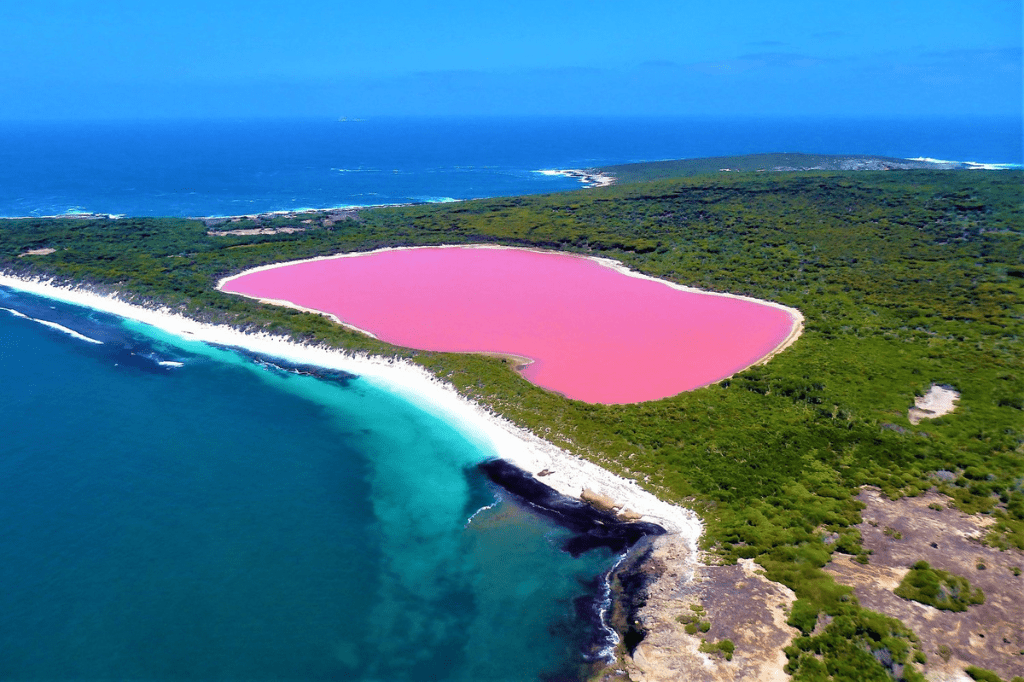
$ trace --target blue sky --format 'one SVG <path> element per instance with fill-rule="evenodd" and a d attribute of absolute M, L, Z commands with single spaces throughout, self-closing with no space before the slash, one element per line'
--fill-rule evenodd
<path fill-rule="evenodd" d="M 0 3 L 0 119 L 79 118 L 533 114 L 556 115 L 746 115 L 957 116 L 987 114 L 1020 116 L 1022 104 L 1022 0 L 860 0 L 856 2 L 728 2 L 564 0 L 505 2 L 347 2 L 342 0 L 287 3 L 260 0 L 157 3 L 102 0 L 39 0 Z"/>

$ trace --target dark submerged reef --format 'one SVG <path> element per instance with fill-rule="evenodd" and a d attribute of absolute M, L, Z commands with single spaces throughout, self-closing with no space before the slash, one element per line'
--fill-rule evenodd
<path fill-rule="evenodd" d="M 616 553 L 623 553 L 645 537 L 664 534 L 665 530 L 656 524 L 641 522 L 623 522 L 612 513 L 599 510 L 586 503 L 563 495 L 536 479 L 530 474 L 500 459 L 493 459 L 477 465 L 492 482 L 511 493 L 538 513 L 553 520 L 562 526 L 572 531 L 574 535 L 563 544 L 563 549 L 574 557 L 596 548 L 605 547 Z"/>
<path fill-rule="evenodd" d="M 357 375 L 341 370 L 322 367 L 300 363 L 294 363 L 278 358 L 270 358 L 248 350 L 248 349 L 232 347 L 233 351 L 259 365 L 269 370 L 311 377 L 345 386 L 358 377 Z"/>
<path fill-rule="evenodd" d="M 587 662 L 579 679 L 585 679 L 608 663 L 614 640 L 613 631 L 621 638 L 630 654 L 647 634 L 637 624 L 636 614 L 646 601 L 646 588 L 651 579 L 643 566 L 650 554 L 650 540 L 667 532 L 662 527 L 652 523 L 622 521 L 613 513 L 600 510 L 582 501 L 563 495 L 519 468 L 501 459 L 492 459 L 479 464 L 478 468 L 492 483 L 513 496 L 516 501 L 572 532 L 572 536 L 563 543 L 562 548 L 575 557 L 585 552 L 604 547 L 623 557 L 605 576 L 584 586 L 589 594 L 576 598 L 574 605 L 577 623 L 585 623 L 592 634 L 582 653 Z M 610 594 L 605 594 L 604 584 L 610 585 Z"/>
<path fill-rule="evenodd" d="M 1024 174 L 1018 171 L 719 172 L 716 160 L 707 175 L 658 179 L 681 170 L 648 164 L 632 168 L 633 184 L 623 171 L 615 186 L 560 194 L 369 210 L 337 223 L 320 215 L 303 232 L 210 236 L 201 221 L 174 219 L 0 219 L 0 271 L 53 278 L 139 302 L 157 304 L 199 318 L 357 351 L 411 359 L 501 416 L 614 472 L 645 481 L 666 500 L 685 500 L 702 514 L 705 524 L 704 548 L 725 562 L 753 558 L 771 579 L 794 589 L 798 598 L 789 620 L 803 635 L 786 651 L 795 680 L 818 679 L 823 665 L 837 679 L 890 679 L 888 668 L 869 653 L 884 639 L 908 679 L 920 679 L 911 660 L 914 641 L 899 622 L 861 607 L 853 593 L 822 570 L 836 551 L 870 562 L 856 527 L 861 520 L 857 491 L 871 484 L 892 498 L 936 488 L 963 511 L 992 517 L 986 544 L 1024 550 L 1024 355 L 1020 352 L 1024 323 Z M 217 279 L 256 265 L 386 246 L 489 243 L 552 249 L 617 259 L 645 274 L 708 290 L 748 295 L 798 308 L 806 317 L 805 332 L 789 350 L 716 385 L 651 403 L 632 405 L 588 405 L 538 389 L 495 358 L 422 352 L 387 345 L 349 331 L 320 316 L 261 304 L 215 291 Z M 962 396 L 955 413 L 912 426 L 906 411 L 933 384 L 953 386 Z M 272 216 L 261 227 L 303 227 L 296 216 Z"/>

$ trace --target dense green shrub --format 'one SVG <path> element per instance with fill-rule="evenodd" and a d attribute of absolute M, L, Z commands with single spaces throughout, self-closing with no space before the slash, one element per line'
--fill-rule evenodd
<path fill-rule="evenodd" d="M 699 651 L 712 654 L 721 653 L 726 661 L 731 661 L 735 650 L 735 645 L 730 639 L 725 639 L 714 642 L 703 640 L 699 646 Z"/>
<path fill-rule="evenodd" d="M 929 605 L 942 610 L 957 611 L 964 611 L 971 605 L 983 604 L 985 600 L 984 594 L 980 588 L 972 589 L 967 579 L 941 570 L 931 568 L 926 561 L 918 561 L 912 568 L 894 591 L 897 596 Z"/>
<path fill-rule="evenodd" d="M 409 358 L 508 419 L 613 471 L 634 477 L 663 497 L 695 507 L 705 520 L 704 546 L 728 562 L 751 557 L 799 596 L 790 620 L 809 636 L 822 613 L 833 621 L 802 643 L 816 653 L 789 658 L 800 679 L 889 679 L 883 660 L 900 656 L 910 634 L 858 605 L 851 592 L 820 570 L 836 550 L 868 560 L 851 528 L 860 521 L 857 487 L 871 483 L 893 498 L 926 490 L 935 483 L 931 471 L 963 472 L 962 483 L 946 485 L 959 509 L 993 515 L 989 544 L 1024 549 L 1024 429 L 1017 397 L 1024 396 L 1024 234 L 1024 176 L 1020 172 L 896 171 L 879 173 L 736 174 L 663 180 L 547 196 L 517 197 L 360 211 L 357 219 L 335 222 L 311 213 L 312 228 L 296 234 L 213 236 L 202 222 L 182 219 L 0 219 L 0 271 L 80 283 L 143 303 L 160 304 L 199 318 L 357 351 Z M 805 332 L 795 345 L 769 362 L 702 389 L 641 405 L 590 405 L 562 398 L 531 385 L 497 359 L 401 349 L 351 332 L 320 316 L 280 309 L 214 291 L 218 278 L 258 265 L 338 252 L 441 243 L 501 243 L 612 257 L 645 274 L 704 289 L 748 295 L 797 307 L 805 316 Z M 963 394 L 955 414 L 911 426 L 905 411 L 932 383 L 952 385 Z M 295 227 L 296 217 L 280 216 L 250 222 Z M 663 177 L 667 167 L 636 168 L 637 177 Z M 57 249 L 51 255 L 18 257 L 42 246 Z M 841 539 L 829 546 L 822 538 L 834 532 Z"/>
<path fill-rule="evenodd" d="M 981 682 L 1003 682 L 1002 678 L 997 674 L 991 671 L 972 665 L 965 669 L 965 672 L 974 680 Z"/>

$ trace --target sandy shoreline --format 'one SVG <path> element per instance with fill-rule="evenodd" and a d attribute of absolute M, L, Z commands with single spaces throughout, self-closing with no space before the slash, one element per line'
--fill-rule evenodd
<path fill-rule="evenodd" d="M 640 514 L 642 520 L 660 525 L 671 533 L 678 533 L 695 549 L 703 526 L 694 512 L 662 501 L 636 484 L 566 452 L 463 397 L 452 387 L 413 363 L 373 356 L 350 354 L 333 349 L 303 345 L 270 334 L 249 334 L 227 326 L 202 323 L 165 310 L 145 308 L 79 288 L 59 286 L 44 280 L 29 280 L 0 273 L 0 285 L 64 302 L 88 307 L 153 326 L 185 339 L 244 349 L 265 356 L 349 372 L 383 389 L 399 395 L 451 424 L 482 449 L 534 475 L 546 469 L 549 473 L 542 480 L 563 495 L 579 499 L 584 487 L 605 495 L 624 507 Z"/>
<path fill-rule="evenodd" d="M 138 306 L 80 288 L 61 286 L 42 280 L 29 280 L 0 273 L 0 285 L 74 304 L 85 306 L 148 324 L 185 339 L 244 349 L 258 355 L 352 373 L 376 386 L 400 396 L 454 426 L 475 445 L 522 470 L 566 497 L 578 499 L 585 493 L 607 497 L 631 518 L 661 526 L 670 534 L 656 540 L 656 547 L 671 554 L 671 569 L 655 578 L 647 591 L 648 605 L 634 616 L 646 622 L 672 605 L 670 600 L 662 604 L 661 597 L 691 583 L 702 566 L 697 544 L 704 527 L 695 512 L 661 500 L 635 483 L 574 456 L 460 395 L 453 387 L 411 362 L 305 345 L 265 333 L 249 334 L 228 326 L 202 323 L 169 311 Z M 640 274 L 615 260 L 568 254 L 594 261 L 627 276 L 657 281 L 679 290 L 751 301 L 785 310 L 792 320 L 791 331 L 772 352 L 754 364 L 764 362 L 793 343 L 803 330 L 803 317 L 799 311 L 782 305 L 737 295 L 707 292 Z M 654 638 L 645 647 L 648 656 L 670 655 L 672 646 L 663 653 Z M 643 660 L 634 664 L 631 657 L 626 660 L 633 673 L 648 667 Z M 311 261 L 358 256 L 362 252 L 306 259 Z M 653 669 L 639 674 L 639 679 L 661 679 Z M 286 301 L 265 300 L 261 302 L 298 307 Z M 258 267 L 246 272 L 281 267 L 285 263 Z M 243 273 L 222 279 L 217 285 L 219 291 L 224 284 Z M 334 315 L 309 310 L 326 316 L 343 325 Z M 474 248 L 508 248 L 491 245 L 481 245 Z"/>
<path fill-rule="evenodd" d="M 692 582 L 702 566 L 697 544 L 704 527 L 695 512 L 663 501 L 633 482 L 574 456 L 459 394 L 453 387 L 411 362 L 305 345 L 265 333 L 250 334 L 228 326 L 202 323 L 164 309 L 154 309 L 131 304 L 79 288 L 60 286 L 44 280 L 29 280 L 0 273 L 0 285 L 103 311 L 148 324 L 185 339 L 238 348 L 266 357 L 349 372 L 380 388 L 403 397 L 424 410 L 448 422 L 481 449 L 513 465 L 567 497 L 579 500 L 585 491 L 608 498 L 632 519 L 659 525 L 670 534 L 656 540 L 656 545 L 672 555 L 671 569 L 651 584 L 647 609 L 635 615 L 645 621 L 670 605 L 661 603 L 661 594 Z M 733 298 L 785 310 L 792 322 L 789 334 L 769 353 L 754 364 L 761 364 L 791 345 L 802 333 L 804 318 L 797 309 L 740 295 L 708 292 L 637 273 L 620 262 L 611 259 L 572 254 L 565 254 L 594 261 L 627 276 L 656 281 L 681 291 Z M 296 262 L 319 261 L 415 247 L 397 247 L 368 252 L 356 252 L 263 266 L 222 279 L 216 286 L 220 291 L 226 282 L 251 272 L 285 266 Z M 260 300 L 264 303 L 288 306 L 319 314 L 367 335 L 367 331 L 345 324 L 334 315 L 299 307 L 287 301 Z M 648 656 L 657 656 L 660 648 L 654 640 L 645 647 Z M 651 669 L 641 679 L 660 679 Z M 510 248 L 496 245 L 474 245 L 470 248 Z M 467 248 L 452 244 L 442 248 Z M 529 362 L 528 358 L 509 358 Z"/>

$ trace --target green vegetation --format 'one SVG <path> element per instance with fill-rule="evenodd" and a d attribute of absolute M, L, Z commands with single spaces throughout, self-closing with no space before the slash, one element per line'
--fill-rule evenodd
<path fill-rule="evenodd" d="M 1002 678 L 994 672 L 972 665 L 965 669 L 965 672 L 974 680 L 981 682 L 1003 682 Z M 1016 676 L 1011 679 L 1011 682 L 1024 682 L 1024 677 Z"/>
<path fill-rule="evenodd" d="M 972 590 L 968 579 L 940 570 L 931 568 L 926 561 L 918 561 L 912 568 L 894 591 L 897 596 L 929 605 L 941 610 L 958 611 L 965 611 L 970 605 L 983 604 L 985 600 L 984 594 L 980 588 Z"/>
<path fill-rule="evenodd" d="M 722 654 L 726 661 L 731 661 L 735 650 L 735 645 L 731 640 L 727 639 L 721 640 L 714 642 L 709 642 L 704 638 L 698 648 L 701 652 L 713 654 L 718 653 Z"/>
<path fill-rule="evenodd" d="M 980 682 L 1003 682 L 1002 678 L 994 672 L 974 666 L 970 666 L 964 670 L 973 680 L 977 680 Z"/>
<path fill-rule="evenodd" d="M 710 629 L 711 625 L 704 607 L 698 604 L 690 604 L 690 613 L 685 613 L 676 617 L 676 621 L 685 625 L 685 630 L 688 634 L 707 633 Z M 731 640 L 726 639 L 710 643 L 706 638 L 701 638 L 701 643 L 698 648 L 701 652 L 713 654 L 720 654 L 728 661 L 732 661 L 735 645 Z"/>
<path fill-rule="evenodd" d="M 890 168 L 934 168 L 933 164 L 886 157 L 811 154 L 797 153 L 769 153 L 722 157 L 709 157 L 693 159 L 672 160 L 604 167 L 598 170 L 615 175 L 617 182 L 644 182 L 653 180 L 710 175 L 726 172 L 757 172 L 791 170 L 858 170 L 869 169 L 882 170 Z"/>
<path fill-rule="evenodd" d="M 920 662 L 922 653 L 916 636 L 897 620 L 859 607 L 849 595 L 849 588 L 841 588 L 846 599 L 846 607 L 832 610 L 841 614 L 831 619 L 812 617 L 818 611 L 810 600 L 800 599 L 794 605 L 790 624 L 801 628 L 804 635 L 796 638 L 785 650 L 788 660 L 786 670 L 797 680 L 868 680 L 884 682 L 895 678 L 915 682 L 923 682 L 924 678 L 911 664 L 911 660 Z M 895 676 L 902 666 L 902 677 Z"/>
<path fill-rule="evenodd" d="M 361 211 L 357 220 L 315 219 L 308 231 L 291 234 L 210 237 L 199 221 L 138 219 L 0 220 L 0 270 L 81 283 L 143 303 L 159 303 L 204 320 L 234 324 L 345 348 L 410 358 L 498 413 L 573 452 L 645 483 L 658 494 L 700 510 L 706 523 L 705 546 L 726 562 L 750 557 L 799 596 L 789 620 L 804 633 L 787 652 L 794 679 L 885 679 L 915 655 L 912 634 L 898 622 L 861 608 L 852 593 L 821 570 L 835 551 L 866 557 L 855 526 L 860 520 L 857 487 L 872 484 L 891 497 L 917 494 L 936 485 L 963 511 L 993 516 L 990 545 L 1024 548 L 1024 345 L 1024 177 L 1020 172 L 893 171 L 848 173 L 734 173 L 632 184 L 562 194 Z M 770 361 L 712 386 L 656 402 L 619 406 L 590 405 L 562 398 L 529 384 L 497 359 L 402 350 L 345 330 L 320 316 L 276 308 L 214 291 L 217 278 L 257 265 L 321 254 L 402 245 L 483 242 L 549 248 L 615 258 L 646 274 L 701 288 L 749 295 L 799 308 L 806 317 L 805 333 L 794 346 Z M 953 385 L 962 395 L 954 414 L 910 426 L 905 410 L 934 383 Z M 274 226 L 304 226 L 305 216 L 267 219 Z M 37 248 L 56 248 L 51 255 L 17 257 Z M 956 473 L 955 480 L 936 481 L 938 470 Z M 919 679 L 907 664 L 905 679 Z"/>
<path fill-rule="evenodd" d="M 685 631 L 689 634 L 695 634 L 699 632 L 705 633 L 710 630 L 710 621 L 706 620 L 707 615 L 703 606 L 697 605 L 690 605 L 691 613 L 685 613 L 676 617 L 676 621 L 685 626 Z"/>

